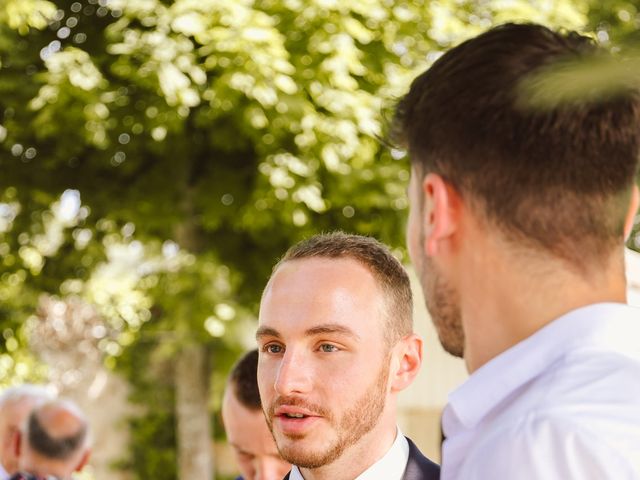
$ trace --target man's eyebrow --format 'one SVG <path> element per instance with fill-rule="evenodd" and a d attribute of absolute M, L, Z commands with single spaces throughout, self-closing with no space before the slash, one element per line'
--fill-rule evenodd
<path fill-rule="evenodd" d="M 248 451 L 247 451 L 238 445 L 232 442 L 229 442 L 229 444 L 239 452 L 243 454 L 253 455 L 253 453 Z"/>
<path fill-rule="evenodd" d="M 311 336 L 323 334 L 340 334 L 348 336 L 358 340 L 360 339 L 360 336 L 356 334 L 353 330 L 343 325 L 339 324 L 322 324 L 309 329 L 304 333 L 308 336 Z"/>
<path fill-rule="evenodd" d="M 281 336 L 279 332 L 273 328 L 264 326 L 260 326 L 262 327 L 259 327 L 256 333 L 256 339 L 258 340 L 264 337 L 271 337 L 280 338 Z"/>

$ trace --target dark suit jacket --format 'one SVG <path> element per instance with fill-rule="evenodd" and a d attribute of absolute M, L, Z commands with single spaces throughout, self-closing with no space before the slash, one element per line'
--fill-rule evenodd
<path fill-rule="evenodd" d="M 11 476 L 9 480 L 56 480 L 56 477 L 51 476 L 43 477 L 38 477 L 34 475 L 27 473 L 23 472 L 19 472 Z"/>
<path fill-rule="evenodd" d="M 403 478 L 403 480 L 438 480 L 440 475 L 440 467 L 436 464 L 424 456 L 410 439 L 408 437 L 407 439 L 409 446 L 409 455 L 407 464 Z M 283 480 L 289 480 L 289 474 L 287 474 Z"/>

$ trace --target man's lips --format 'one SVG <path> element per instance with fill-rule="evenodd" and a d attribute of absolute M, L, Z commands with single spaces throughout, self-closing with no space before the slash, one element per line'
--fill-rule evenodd
<path fill-rule="evenodd" d="M 274 410 L 274 425 L 283 435 L 298 437 L 307 434 L 316 423 L 321 420 L 322 416 L 311 410 L 299 407 L 283 405 Z"/>
<path fill-rule="evenodd" d="M 285 405 L 279 407 L 275 410 L 274 415 L 278 417 L 293 418 L 293 419 L 297 418 L 318 417 L 322 416 L 317 413 L 310 410 L 298 407 Z"/>

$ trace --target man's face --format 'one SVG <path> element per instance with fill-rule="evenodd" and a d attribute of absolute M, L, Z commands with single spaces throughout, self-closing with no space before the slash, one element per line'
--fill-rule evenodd
<path fill-rule="evenodd" d="M 368 269 L 354 259 L 308 258 L 286 262 L 279 267 L 267 287 L 261 304 L 258 335 L 259 350 L 258 383 L 266 416 L 282 457 L 302 468 L 316 468 L 330 464 L 355 443 L 372 441 L 389 396 L 389 348 L 384 340 L 385 310 L 384 296 Z"/>
<path fill-rule="evenodd" d="M 228 440 L 234 451 L 237 463 L 244 480 L 281 480 L 291 469 L 291 465 L 280 457 L 276 445 L 265 421 L 264 415 L 261 409 L 255 410 L 250 409 L 241 404 L 229 387 L 224 396 L 222 412 L 223 421 Z"/>
<path fill-rule="evenodd" d="M 434 262 L 425 252 L 424 212 L 425 202 L 422 186 L 422 177 L 414 167 L 412 171 L 409 192 L 410 213 L 407 228 L 407 241 L 410 258 L 418 274 L 423 291 L 426 305 L 437 331 L 441 344 L 445 350 L 455 356 L 462 357 L 464 353 L 464 336 L 458 292 L 452 287 Z"/>

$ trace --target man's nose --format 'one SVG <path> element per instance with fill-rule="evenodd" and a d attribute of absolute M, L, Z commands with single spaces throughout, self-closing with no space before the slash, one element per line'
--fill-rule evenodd
<path fill-rule="evenodd" d="M 311 380 L 312 374 L 308 360 L 303 352 L 297 350 L 289 349 L 285 353 L 279 366 L 274 386 L 275 390 L 279 395 L 284 396 L 299 393 L 306 393 L 311 390 L 312 382 Z"/>

